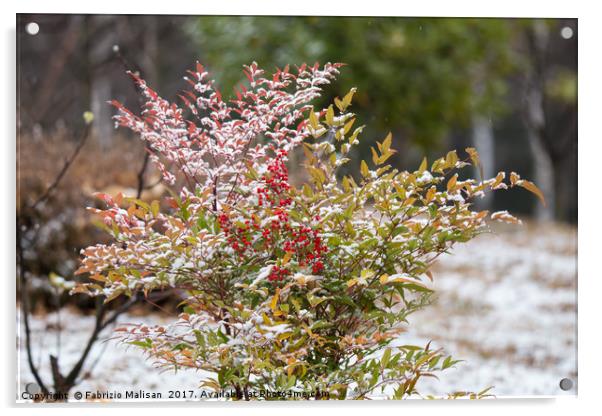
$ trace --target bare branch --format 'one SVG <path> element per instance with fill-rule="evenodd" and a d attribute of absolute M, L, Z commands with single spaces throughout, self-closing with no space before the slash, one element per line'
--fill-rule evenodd
<path fill-rule="evenodd" d="M 69 158 L 65 162 L 61 170 L 57 175 L 52 183 L 40 197 L 36 201 L 31 207 L 34 211 L 39 204 L 45 201 L 50 197 L 51 193 L 55 190 L 73 162 L 74 162 L 87 140 L 90 135 L 91 129 L 91 123 L 86 123 L 84 131 L 80 140 L 78 144 Z"/>

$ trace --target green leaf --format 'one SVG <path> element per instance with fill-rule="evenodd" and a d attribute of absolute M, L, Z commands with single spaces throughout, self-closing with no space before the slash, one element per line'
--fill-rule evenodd
<path fill-rule="evenodd" d="M 385 350 L 381 359 L 381 370 L 384 370 L 389 362 L 391 355 L 391 349 L 389 348 L 385 349 Z"/>
<path fill-rule="evenodd" d="M 128 342 L 129 344 L 144 348 L 145 349 L 151 348 L 153 343 L 152 344 L 152 340 L 149 338 L 147 338 L 143 341 L 132 341 Z"/>

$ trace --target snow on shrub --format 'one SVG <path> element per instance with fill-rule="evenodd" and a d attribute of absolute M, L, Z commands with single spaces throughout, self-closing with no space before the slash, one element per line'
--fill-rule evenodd
<path fill-rule="evenodd" d="M 348 161 L 346 156 L 358 142 L 362 127 L 354 127 L 355 117 L 349 110 L 355 89 L 324 110 L 315 111 L 309 103 L 337 76 L 341 64 L 331 64 L 285 68 L 267 77 L 255 62 L 244 69 L 248 82 L 237 89 L 234 100 L 225 101 L 201 64 L 185 78 L 191 87 L 181 95 L 182 107 L 164 100 L 133 73 L 146 103 L 139 117 L 116 101 L 116 123 L 134 131 L 144 140 L 172 193 L 163 210 L 158 200 L 150 204 L 120 195 L 99 195 L 108 208 L 96 210 L 116 242 L 85 248 L 79 273 L 90 277 L 72 291 L 105 296 L 107 302 L 119 296 L 172 288 L 181 289 L 186 295 L 180 317 L 170 326 L 129 325 L 117 331 L 123 341 L 141 347 L 161 368 L 205 370 L 213 374 L 201 380 L 201 386 L 218 391 L 232 391 L 237 399 L 255 399 L 258 391 L 296 391 L 319 398 L 361 399 L 382 393 L 396 400 L 418 394 L 417 382 L 457 363 L 437 348 L 390 344 L 406 329 L 408 315 L 426 306 L 431 296 L 429 269 L 439 255 L 485 231 L 488 211 L 474 211 L 470 201 L 491 190 L 520 185 L 542 197 L 535 185 L 512 172 L 508 185 L 503 172 L 489 180 L 459 180 L 457 170 L 479 163 L 477 151 L 469 147 L 464 160 L 454 151 L 428 165 L 426 158 L 416 172 L 400 171 L 385 163 L 393 153 L 391 134 L 373 148 L 371 162 L 361 161 L 361 177 L 337 176 L 337 169 Z M 297 147 L 303 147 L 309 182 L 297 188 L 289 182 L 287 163 L 290 152 Z M 514 223 L 517 219 L 505 212 L 491 214 L 491 218 Z"/>

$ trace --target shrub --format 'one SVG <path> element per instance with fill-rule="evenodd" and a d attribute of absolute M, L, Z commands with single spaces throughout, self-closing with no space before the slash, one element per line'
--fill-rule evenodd
<path fill-rule="evenodd" d="M 109 207 L 97 211 L 116 243 L 86 248 L 79 273 L 89 273 L 91 282 L 79 284 L 74 291 L 106 296 L 106 301 L 132 293 L 177 288 L 187 293 L 179 319 L 168 327 L 135 325 L 118 329 L 122 341 L 142 348 L 160 367 L 209 371 L 201 385 L 216 391 L 232 391 L 233 398 L 336 398 L 363 399 L 382 392 L 396 400 L 418 394 L 416 382 L 457 363 L 437 348 L 392 344 L 403 333 L 409 315 L 427 305 L 431 296 L 429 268 L 439 255 L 485 231 L 488 212 L 472 210 L 471 201 L 489 191 L 507 187 L 504 172 L 489 180 L 459 180 L 458 170 L 479 163 L 477 152 L 469 147 L 466 159 L 460 159 L 454 150 L 428 166 L 426 158 L 416 172 L 398 171 L 385 163 L 393 153 L 391 134 L 373 148 L 371 165 L 361 162 L 361 177 L 337 177 L 337 169 L 348 161 L 346 156 L 358 142 L 362 127 L 354 128 L 354 115 L 348 111 L 355 90 L 320 112 L 308 105 L 339 72 L 339 63 L 279 70 L 267 78 L 254 62 L 243 69 L 249 84 L 240 86 L 233 101 L 225 102 L 200 63 L 187 79 L 192 88 L 181 95 L 183 109 L 163 99 L 133 74 L 146 102 L 139 117 L 117 102 L 116 122 L 137 132 L 152 152 L 152 158 L 173 190 L 168 212 L 161 212 L 159 202 L 148 203 L 121 196 L 98 195 Z M 303 147 L 309 182 L 297 188 L 289 183 L 287 163 L 290 152 L 297 147 Z M 521 186 L 541 196 L 535 185 L 511 173 L 509 186 Z M 495 220 L 519 222 L 505 211 L 490 215 Z M 297 391 L 286 396 L 258 397 L 258 392 Z"/>

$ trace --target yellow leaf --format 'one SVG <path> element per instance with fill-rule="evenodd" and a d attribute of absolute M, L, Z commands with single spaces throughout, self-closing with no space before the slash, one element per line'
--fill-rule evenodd
<path fill-rule="evenodd" d="M 360 274 L 361 278 L 366 279 L 368 279 L 374 276 L 374 271 L 369 269 L 363 269 Z"/>
<path fill-rule="evenodd" d="M 264 324 L 270 326 L 272 325 L 272 321 L 271 320 L 267 315 L 268 314 L 263 313 L 262 315 L 263 321 Z"/>
<path fill-rule="evenodd" d="M 448 181 L 447 186 L 447 191 L 450 192 L 454 191 L 454 186 L 455 188 L 457 181 L 458 175 L 457 173 Z"/>
<path fill-rule="evenodd" d="M 326 178 L 326 177 L 322 169 L 309 165 L 308 164 L 307 168 L 312 178 L 316 183 L 321 185 L 325 182 Z"/>
<path fill-rule="evenodd" d="M 416 200 L 416 198 L 412 197 L 408 198 L 406 198 L 402 204 L 403 208 L 404 207 L 408 206 L 413 205 Z"/>
<path fill-rule="evenodd" d="M 310 164 L 314 164 L 315 160 L 314 154 L 313 152 L 313 148 L 310 144 L 306 143 L 303 143 L 303 150 L 305 154 L 307 161 Z"/>
<path fill-rule="evenodd" d="M 379 160 L 381 164 L 383 163 L 391 157 L 397 151 L 389 149 L 380 156 Z"/>
<path fill-rule="evenodd" d="M 528 190 L 533 193 L 540 199 L 544 206 L 546 206 L 546 202 L 544 196 L 542 192 L 535 184 L 531 182 L 526 180 L 522 180 L 518 185 Z"/>
<path fill-rule="evenodd" d="M 363 177 L 365 177 L 369 176 L 369 169 L 365 161 L 363 160 L 362 160 L 360 168 L 360 171 Z"/>
<path fill-rule="evenodd" d="M 444 158 L 440 158 L 436 160 L 435 161 L 432 166 L 431 169 L 432 172 L 440 173 L 444 173 L 444 172 L 446 168 L 446 163 Z"/>
<path fill-rule="evenodd" d="M 482 164 L 481 166 L 480 161 L 479 155 L 476 149 L 472 147 L 469 147 L 464 150 L 469 154 L 469 155 L 473 165 L 479 168 L 479 173 L 482 181 L 484 179 L 483 176 L 484 176 Z"/>
<path fill-rule="evenodd" d="M 327 124 L 331 127 L 334 123 L 334 111 L 332 105 L 330 105 L 327 110 L 325 119 Z"/>
<path fill-rule="evenodd" d="M 371 147 L 372 157 L 373 163 L 376 165 L 380 164 L 379 163 L 379 157 L 374 147 Z"/>
<path fill-rule="evenodd" d="M 426 202 L 428 203 L 432 201 L 434 197 L 436 192 L 436 188 L 435 186 L 431 186 L 427 192 L 426 197 Z"/>
<path fill-rule="evenodd" d="M 345 175 L 342 180 L 342 182 L 343 188 L 345 192 L 349 192 L 351 190 L 351 186 L 349 180 Z"/>
<path fill-rule="evenodd" d="M 313 109 L 313 107 L 310 112 L 309 119 L 311 127 L 315 130 L 318 128 L 319 124 L 318 119 Z"/>
<path fill-rule="evenodd" d="M 88 125 L 92 123 L 94 119 L 94 115 L 91 111 L 87 111 L 83 113 L 83 117 L 86 124 Z"/>
<path fill-rule="evenodd" d="M 458 160 L 458 157 L 456 152 L 455 150 L 447 153 L 446 158 L 446 162 L 447 166 L 451 168 L 455 166 Z"/>
<path fill-rule="evenodd" d="M 382 143 L 382 148 L 385 150 L 382 152 L 385 152 L 390 149 L 390 148 L 392 141 L 392 134 L 389 132 L 385 139 L 384 139 Z"/>
<path fill-rule="evenodd" d="M 153 217 L 157 217 L 160 208 L 159 201 L 155 200 L 153 200 L 151 204 L 151 211 L 153 215 Z"/>
<path fill-rule="evenodd" d="M 419 174 L 420 173 L 424 172 L 427 168 L 427 159 L 425 156 L 418 170 Z"/>
<path fill-rule="evenodd" d="M 273 312 L 274 317 L 283 317 L 285 314 L 285 312 L 281 310 L 278 310 Z M 288 305 L 283 305 L 283 307 L 288 307 Z"/>
<path fill-rule="evenodd" d="M 282 260 L 282 265 L 287 265 L 291 258 L 293 254 L 292 252 L 286 252 Z"/>
<path fill-rule="evenodd" d="M 491 187 L 492 189 L 496 189 L 502 182 L 505 178 L 505 172 L 499 172 L 496 177 L 494 182 Z"/>
<path fill-rule="evenodd" d="M 471 160 L 475 166 L 479 164 L 479 155 L 476 149 L 472 147 L 469 147 L 464 150 L 470 155 Z"/>
<path fill-rule="evenodd" d="M 348 143 L 351 145 L 353 145 L 361 132 L 363 131 L 364 125 L 357 127 L 349 138 Z"/>
<path fill-rule="evenodd" d="M 297 299 L 293 298 L 291 298 L 291 302 L 293 305 L 296 311 L 299 312 L 301 309 L 301 305 Z"/>
<path fill-rule="evenodd" d="M 338 142 L 339 141 L 343 138 L 343 134 L 344 134 L 342 129 L 338 129 L 335 134 L 335 138 Z"/>
<path fill-rule="evenodd" d="M 309 336 L 313 338 L 313 333 L 309 327 L 303 322 L 301 322 L 301 326 L 305 329 Z"/>
<path fill-rule="evenodd" d="M 351 89 L 345 96 L 342 101 L 343 101 L 343 104 L 345 110 L 351 103 L 354 93 L 357 91 L 356 88 L 351 88 Z"/>
<path fill-rule="evenodd" d="M 355 118 L 353 118 L 345 124 L 343 131 L 344 131 L 344 134 L 347 134 L 350 130 L 355 121 Z"/>
<path fill-rule="evenodd" d="M 290 337 L 293 335 L 293 332 L 289 331 L 288 332 L 284 332 L 279 334 L 277 337 L 278 340 L 281 341 Z"/>
<path fill-rule="evenodd" d="M 339 108 L 340 111 L 344 111 L 344 105 L 342 101 L 337 97 L 335 97 L 334 101 L 337 108 Z"/>
<path fill-rule="evenodd" d="M 406 195 L 406 190 L 397 182 L 393 182 L 393 186 L 395 187 L 397 194 L 398 195 L 400 199 L 405 199 Z"/>
<path fill-rule="evenodd" d="M 313 192 L 310 186 L 306 184 L 304 184 L 302 188 L 303 195 L 309 198 L 313 197 Z"/>
<path fill-rule="evenodd" d="M 272 299 L 270 305 L 270 309 L 271 307 L 272 311 L 275 311 L 277 306 L 278 301 L 280 292 L 280 288 L 277 288 L 275 293 Z"/>

